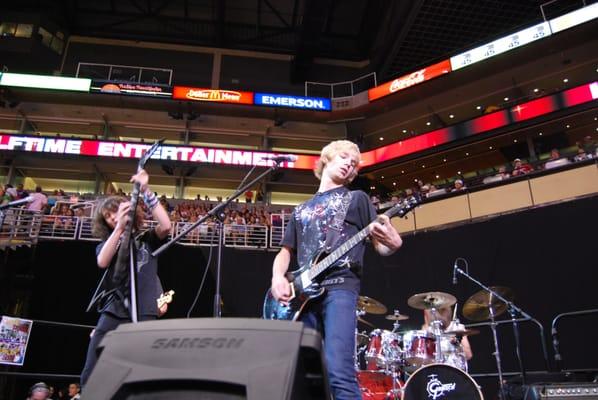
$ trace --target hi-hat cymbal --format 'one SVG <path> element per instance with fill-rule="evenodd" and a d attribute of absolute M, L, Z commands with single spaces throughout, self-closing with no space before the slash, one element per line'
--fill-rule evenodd
<path fill-rule="evenodd" d="M 372 298 L 365 296 L 359 296 L 357 304 L 357 308 L 371 314 L 384 314 L 387 312 L 387 308 L 383 304 L 376 300 Z"/>
<path fill-rule="evenodd" d="M 424 310 L 433 308 L 437 309 L 449 307 L 456 303 L 456 298 L 450 294 L 442 292 L 428 292 L 412 295 L 408 300 L 408 305 L 414 308 Z"/>
<path fill-rule="evenodd" d="M 401 314 L 395 312 L 394 314 L 390 314 L 385 316 L 385 319 L 394 321 L 398 321 L 405 320 L 409 319 L 409 316 Z"/>
<path fill-rule="evenodd" d="M 371 323 L 365 320 L 360 317 L 359 318 L 358 316 L 357 321 L 366 325 L 372 328 L 374 328 L 374 325 Z"/>
<path fill-rule="evenodd" d="M 493 294 L 485 290 L 481 290 L 472 295 L 465 303 L 463 306 L 462 313 L 465 317 L 473 321 L 481 321 L 490 319 L 491 314 L 490 309 L 492 309 L 495 318 L 507 310 L 507 304 L 493 295 Z M 497 293 L 508 301 L 513 301 L 514 295 L 511 289 L 507 287 L 497 286 L 493 286 L 489 288 Z"/>

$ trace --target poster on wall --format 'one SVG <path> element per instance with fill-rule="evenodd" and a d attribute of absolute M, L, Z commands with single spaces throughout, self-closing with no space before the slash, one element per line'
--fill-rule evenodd
<path fill-rule="evenodd" d="M 26 350 L 32 326 L 32 321 L 24 319 L 5 316 L 2 316 L 0 320 L 0 364 L 17 365 L 22 366 L 24 362 Z"/>

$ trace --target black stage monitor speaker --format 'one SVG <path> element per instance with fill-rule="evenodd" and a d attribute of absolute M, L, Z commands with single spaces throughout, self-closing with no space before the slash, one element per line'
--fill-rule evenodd
<path fill-rule="evenodd" d="M 189 399 L 214 400 L 321 400 L 330 399 L 321 349 L 321 339 L 319 334 L 297 322 L 231 318 L 207 319 L 174 319 L 121 325 L 115 330 L 106 335 L 100 346 L 100 357 L 83 391 L 85 400 L 157 400 L 170 399 L 185 400 Z"/>

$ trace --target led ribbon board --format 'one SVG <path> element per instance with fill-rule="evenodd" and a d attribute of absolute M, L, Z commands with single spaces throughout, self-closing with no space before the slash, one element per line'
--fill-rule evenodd
<path fill-rule="evenodd" d="M 412 73 L 405 75 L 394 80 L 380 85 L 368 90 L 368 98 L 371 101 L 384 97 L 410 87 L 437 77 L 447 73 L 451 71 L 451 66 L 449 60 L 446 60 L 421 69 Z"/>
<path fill-rule="evenodd" d="M 325 98 L 311 97 L 295 96 L 264 93 L 254 93 L 254 104 L 259 105 L 275 107 L 284 107 L 309 110 L 322 111 L 331 111 L 331 103 L 330 99 Z"/>
<path fill-rule="evenodd" d="M 598 81 L 579 86 L 553 95 L 547 96 L 517 105 L 509 109 L 505 109 L 478 117 L 449 127 L 439 129 L 369 151 L 362 154 L 362 167 L 370 166 L 393 159 L 416 153 L 468 137 L 476 135 L 523 121 L 531 119 L 563 109 L 590 102 L 598 99 Z"/>
<path fill-rule="evenodd" d="M 39 153 L 78 155 L 101 157 L 130 158 L 140 158 L 152 144 L 128 142 L 117 142 L 77 139 L 70 139 L 55 137 L 28 136 L 8 134 L 0 134 L 0 151 L 21 151 Z M 273 165 L 272 157 L 285 154 L 240 150 L 211 148 L 188 146 L 162 145 L 158 149 L 151 159 L 199 163 L 216 164 L 238 166 L 259 166 L 268 167 Z M 285 161 L 280 164 L 282 168 L 301 169 L 313 169 L 318 157 L 309 155 L 297 155 L 297 160 L 293 162 Z"/>
<path fill-rule="evenodd" d="M 170 86 L 142 83 L 122 83 L 106 81 L 93 80 L 91 86 L 91 91 L 96 92 L 112 94 L 139 96 L 170 98 L 172 97 L 172 89 Z"/>
<path fill-rule="evenodd" d="M 91 79 L 54 76 L 25 74 L 7 73 L 3 73 L 0 77 L 0 86 L 23 87 L 27 88 L 46 89 L 65 90 L 74 91 L 89 92 L 91 84 Z"/>
<path fill-rule="evenodd" d="M 245 104 L 253 104 L 253 93 L 249 92 L 230 90 L 213 89 L 175 86 L 173 92 L 173 99 L 222 103 Z"/>

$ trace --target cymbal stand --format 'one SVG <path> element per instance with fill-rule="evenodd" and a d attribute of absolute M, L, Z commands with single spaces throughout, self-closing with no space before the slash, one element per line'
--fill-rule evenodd
<path fill-rule="evenodd" d="M 493 336 L 494 347 L 495 349 L 494 353 L 496 361 L 499 381 L 499 398 L 502 400 L 506 400 L 504 387 L 505 383 L 503 379 L 502 371 L 502 367 L 499 348 L 497 330 L 497 324 L 495 320 L 495 315 L 493 307 L 489 307 L 491 324 L 490 325 Z"/>
<path fill-rule="evenodd" d="M 392 388 L 386 393 L 385 400 L 398 400 L 402 398 L 402 393 L 403 388 L 399 384 L 399 379 L 400 375 L 398 367 L 393 363 L 390 367 L 390 373 L 392 381 Z"/>
<path fill-rule="evenodd" d="M 434 319 L 431 321 L 432 331 L 435 338 L 435 363 L 440 363 L 444 362 L 441 347 L 442 326 L 442 322 L 439 318 L 436 308 L 431 308 L 430 310 L 432 314 Z"/>
<path fill-rule="evenodd" d="M 359 354 L 361 351 L 361 349 L 359 349 L 359 344 L 357 339 L 359 334 L 358 327 L 356 323 L 355 328 L 355 334 L 354 355 L 354 366 L 356 371 L 360 371 L 361 369 L 360 363 L 359 360 Z M 356 312 L 356 317 L 359 318 L 367 313 L 365 311 L 361 309 L 357 309 Z"/>
<path fill-rule="evenodd" d="M 399 320 L 398 318 L 394 320 L 393 325 L 392 333 L 394 333 L 398 330 L 400 326 Z M 395 309 L 394 311 L 394 315 L 398 317 L 400 314 L 399 310 Z"/>

